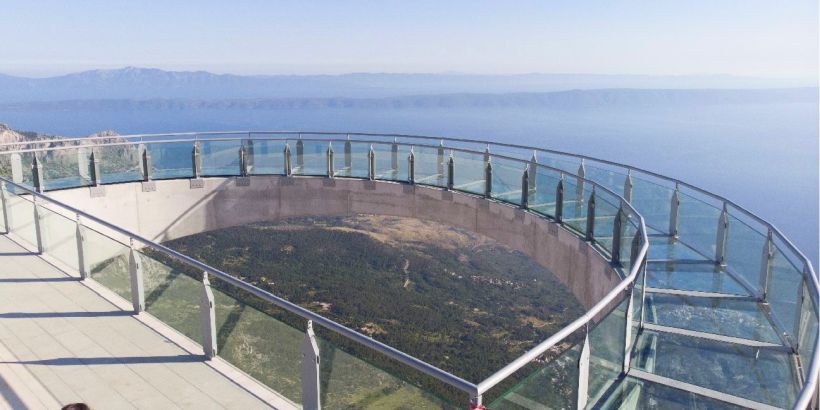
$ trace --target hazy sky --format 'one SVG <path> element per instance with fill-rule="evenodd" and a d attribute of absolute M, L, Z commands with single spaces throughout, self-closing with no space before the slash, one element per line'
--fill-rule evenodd
<path fill-rule="evenodd" d="M 748 0 L 542 1 L 156 1 L 87 0 L 81 1 L 5 0 L 0 3 L 0 72 L 37 76 L 96 68 L 115 68 L 129 65 L 176 69 L 201 69 L 218 72 L 279 74 L 363 72 L 578 73 L 626 74 L 729 74 L 772 77 L 817 78 L 818 66 L 818 0 Z"/>

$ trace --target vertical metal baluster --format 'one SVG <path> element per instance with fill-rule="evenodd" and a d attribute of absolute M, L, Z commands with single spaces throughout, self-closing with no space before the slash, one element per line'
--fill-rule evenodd
<path fill-rule="evenodd" d="M 763 294 L 761 295 L 764 302 L 768 300 L 772 271 L 772 265 L 774 253 L 773 238 L 773 233 L 770 227 L 767 232 L 767 238 L 762 250 L 761 258 L 760 283 Z"/>
<path fill-rule="evenodd" d="M 320 353 L 314 332 L 311 319 L 307 323 L 307 329 L 301 347 L 301 374 L 302 406 L 304 410 L 317 410 L 321 408 L 321 402 L 320 398 L 321 394 L 320 385 Z"/>
<path fill-rule="evenodd" d="M 6 185 L 4 181 L 0 181 L 0 201 L 2 202 L 2 206 L 4 229 L 4 233 L 8 235 L 11 231 L 10 221 L 9 214 L 8 200 L 6 192 Z"/>
<path fill-rule="evenodd" d="M 806 279 L 811 273 L 806 264 L 803 271 L 803 277 L 798 288 L 798 294 L 796 299 L 795 314 L 795 320 L 792 337 L 792 347 L 794 352 L 798 352 L 799 345 L 802 335 L 803 330 L 801 326 L 802 312 L 803 303 L 811 303 L 811 301 L 804 300 L 804 296 L 803 287 L 808 279 Z"/>
<path fill-rule="evenodd" d="M 100 161 L 100 157 L 98 151 L 92 147 L 90 157 L 90 170 L 92 185 L 96 187 L 101 185 Z"/>
<path fill-rule="evenodd" d="M 492 169 L 492 164 L 491 160 L 487 160 L 485 167 L 485 198 L 492 198 L 492 180 L 493 176 Z"/>
<path fill-rule="evenodd" d="M 611 262 L 616 265 L 620 265 L 621 261 L 620 255 L 621 251 L 621 242 L 624 229 L 623 220 L 625 215 L 623 202 L 621 202 L 617 211 L 613 224 L 613 232 L 611 254 Z"/>
<path fill-rule="evenodd" d="M 152 179 L 152 160 L 150 152 L 145 144 L 140 144 L 141 160 L 141 165 L 143 181 L 146 182 L 150 182 Z"/>
<path fill-rule="evenodd" d="M 415 183 L 415 157 L 413 147 L 412 145 L 408 156 L 408 181 L 411 185 Z"/>
<path fill-rule="evenodd" d="M 333 165 L 334 157 L 334 152 L 332 146 L 332 142 L 328 142 L 328 147 L 326 153 L 327 171 L 326 175 L 330 178 L 334 178 L 334 163 Z M 348 152 L 345 152 L 346 157 Z"/>
<path fill-rule="evenodd" d="M 239 177 L 245 177 L 248 175 L 247 168 L 247 156 L 246 149 L 244 143 L 242 143 L 238 151 L 239 159 Z"/>
<path fill-rule="evenodd" d="M 192 168 L 193 178 L 197 179 L 201 177 L 201 149 L 199 141 L 195 141 L 192 148 Z"/>
<path fill-rule="evenodd" d="M 582 159 L 577 172 L 576 183 L 576 207 L 580 207 L 583 202 L 584 193 L 585 175 L 585 167 L 584 160 Z"/>
<path fill-rule="evenodd" d="M 43 254 L 45 246 L 44 247 L 44 243 L 42 217 L 37 200 L 36 196 L 32 195 L 33 214 L 33 218 L 36 242 L 37 252 L 39 254 Z"/>
<path fill-rule="evenodd" d="M 37 192 L 42 193 L 44 190 L 43 169 L 41 161 L 39 160 L 36 152 L 32 152 L 33 159 L 32 160 L 32 178 L 34 187 Z"/>
<path fill-rule="evenodd" d="M 451 151 L 448 159 L 447 166 L 447 189 L 452 190 L 454 186 L 454 161 L 453 152 Z"/>
<path fill-rule="evenodd" d="M 561 171 L 559 180 L 556 186 L 555 218 L 558 223 L 562 223 L 563 212 L 564 190 L 563 182 L 564 180 L 564 173 Z"/>
<path fill-rule="evenodd" d="M 398 145 L 395 137 L 391 147 L 391 167 L 393 178 L 397 178 L 398 174 Z"/>
<path fill-rule="evenodd" d="M 669 229 L 669 233 L 673 238 L 678 238 L 679 217 L 680 195 L 680 187 L 678 182 L 676 182 L 674 191 L 671 198 L 670 209 Z"/>
<path fill-rule="evenodd" d="M 589 336 L 588 323 L 585 327 L 585 336 L 577 365 L 578 367 L 578 384 L 576 402 L 576 409 L 584 409 L 586 406 L 588 398 L 589 375 L 590 355 Z"/>
<path fill-rule="evenodd" d="M 375 170 L 375 152 L 371 143 L 368 153 L 368 178 L 373 181 L 376 177 Z"/>
<path fill-rule="evenodd" d="M 292 174 L 291 159 L 291 151 L 289 147 L 289 145 L 286 141 L 285 146 L 283 153 L 284 159 L 284 175 L 287 176 L 291 176 Z"/>
<path fill-rule="evenodd" d="M 298 173 L 304 174 L 304 144 L 302 140 L 302 136 L 303 135 L 299 134 L 299 138 L 296 143 L 296 161 Z"/>
<path fill-rule="evenodd" d="M 135 248 L 133 237 L 130 240 L 129 265 L 129 269 L 131 289 L 131 296 L 134 313 L 138 314 L 145 310 L 145 300 L 143 274 L 143 266 L 138 252 Z"/>
<path fill-rule="evenodd" d="M 250 138 L 252 137 L 250 132 L 247 139 L 245 147 L 246 155 L 245 159 L 246 165 L 245 167 L 246 171 L 246 176 L 254 174 L 255 154 L 254 140 Z"/>
<path fill-rule="evenodd" d="M 440 187 L 444 185 L 444 180 L 445 176 L 444 175 L 445 171 L 444 166 L 445 168 L 444 161 L 444 143 L 442 139 L 437 149 L 437 181 L 436 185 Z"/>
<path fill-rule="evenodd" d="M 200 296 L 200 311 L 201 327 L 203 342 L 203 350 L 207 360 L 216 356 L 218 352 L 217 345 L 217 331 L 215 321 L 215 312 L 214 299 L 207 272 L 203 272 Z"/>
<path fill-rule="evenodd" d="M 633 304 L 635 288 L 634 290 L 634 283 L 626 289 L 628 299 L 625 315 L 625 324 L 624 335 L 625 339 L 624 344 L 624 360 L 621 372 L 626 373 L 629 371 L 631 363 L 632 337 Z"/>
<path fill-rule="evenodd" d="M 718 224 L 716 239 L 716 250 L 715 259 L 718 264 L 722 266 L 726 265 L 725 259 L 726 257 L 726 245 L 729 227 L 728 211 L 726 202 L 724 202 Z"/>
<path fill-rule="evenodd" d="M 78 268 L 81 279 L 86 279 L 90 278 L 90 271 L 86 260 L 85 241 L 85 228 L 78 213 L 76 216 L 76 224 L 75 237 L 77 246 L 78 264 Z"/>
<path fill-rule="evenodd" d="M 521 198 L 520 207 L 523 209 L 528 209 L 529 205 L 529 195 L 530 179 L 528 167 L 525 167 L 522 175 L 521 194 Z"/>
<path fill-rule="evenodd" d="M 529 165 L 529 183 L 528 188 L 531 192 L 535 192 L 537 188 L 537 162 L 536 151 L 533 152 Z"/>
<path fill-rule="evenodd" d="M 592 242 L 594 241 L 595 213 L 596 192 L 595 185 L 593 185 L 592 189 L 587 205 L 586 233 L 586 240 Z"/>
<path fill-rule="evenodd" d="M 349 134 L 348 133 L 344 146 L 344 168 L 348 176 L 353 176 L 352 163 L 352 147 Z"/>
<path fill-rule="evenodd" d="M 632 171 L 630 168 L 627 172 L 627 175 L 624 182 L 624 193 L 623 197 L 628 203 L 632 203 L 632 194 L 633 188 L 632 175 Z"/>
<path fill-rule="evenodd" d="M 11 165 L 12 181 L 17 184 L 21 184 L 23 181 L 23 173 L 22 158 L 19 153 L 13 153 L 9 155 Z"/>

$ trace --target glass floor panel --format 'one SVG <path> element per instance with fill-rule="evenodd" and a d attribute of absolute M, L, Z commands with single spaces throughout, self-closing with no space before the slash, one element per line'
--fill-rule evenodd
<path fill-rule="evenodd" d="M 748 291 L 730 275 L 723 271 L 716 271 L 716 265 L 712 263 L 682 264 L 663 262 L 652 262 L 647 264 L 647 286 L 653 288 L 671 289 L 678 290 L 705 292 L 749 296 Z"/>
<path fill-rule="evenodd" d="M 632 367 L 665 377 L 778 407 L 789 407 L 795 398 L 795 378 L 788 354 L 770 349 L 761 349 L 672 334 L 642 330 L 639 335 L 633 354 Z"/>
<path fill-rule="evenodd" d="M 714 409 L 739 410 L 744 408 L 732 404 L 713 399 L 690 392 L 680 390 L 660 384 L 628 377 L 619 382 L 618 388 L 605 400 L 603 404 L 594 408 L 607 409 L 629 410 L 646 409 L 677 410 L 686 410 L 690 409 L 699 410 Z"/>
<path fill-rule="evenodd" d="M 648 254 L 648 260 L 708 260 L 706 258 L 688 246 L 679 241 L 667 236 L 650 236 L 649 239 L 650 244 Z"/>
<path fill-rule="evenodd" d="M 718 298 L 690 297 L 677 295 L 659 294 L 647 294 L 647 310 L 645 318 L 649 323 L 721 335 L 779 344 L 781 342 L 766 316 L 757 303 L 753 301 Z"/>

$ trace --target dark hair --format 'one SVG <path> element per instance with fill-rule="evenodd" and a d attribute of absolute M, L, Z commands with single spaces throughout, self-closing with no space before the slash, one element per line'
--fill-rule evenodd
<path fill-rule="evenodd" d="M 66 405 L 61 408 L 61 410 L 91 410 L 89 406 L 87 404 L 83 403 L 72 403 Z"/>

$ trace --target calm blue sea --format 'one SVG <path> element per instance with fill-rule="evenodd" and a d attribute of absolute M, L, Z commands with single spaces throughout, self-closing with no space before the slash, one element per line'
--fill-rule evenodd
<path fill-rule="evenodd" d="M 631 164 L 678 178 L 723 195 L 776 224 L 817 264 L 818 256 L 818 105 L 813 103 L 771 103 L 722 105 L 564 110 L 513 107 L 396 109 L 360 109 L 356 108 L 277 110 L 114 110 L 89 111 L 79 110 L 34 112 L 0 111 L 0 122 L 8 123 L 12 128 L 73 136 L 84 135 L 106 129 L 113 129 L 122 134 L 184 131 L 260 129 L 273 130 L 294 129 L 426 134 L 440 136 L 457 136 L 517 143 L 575 152 Z"/>

